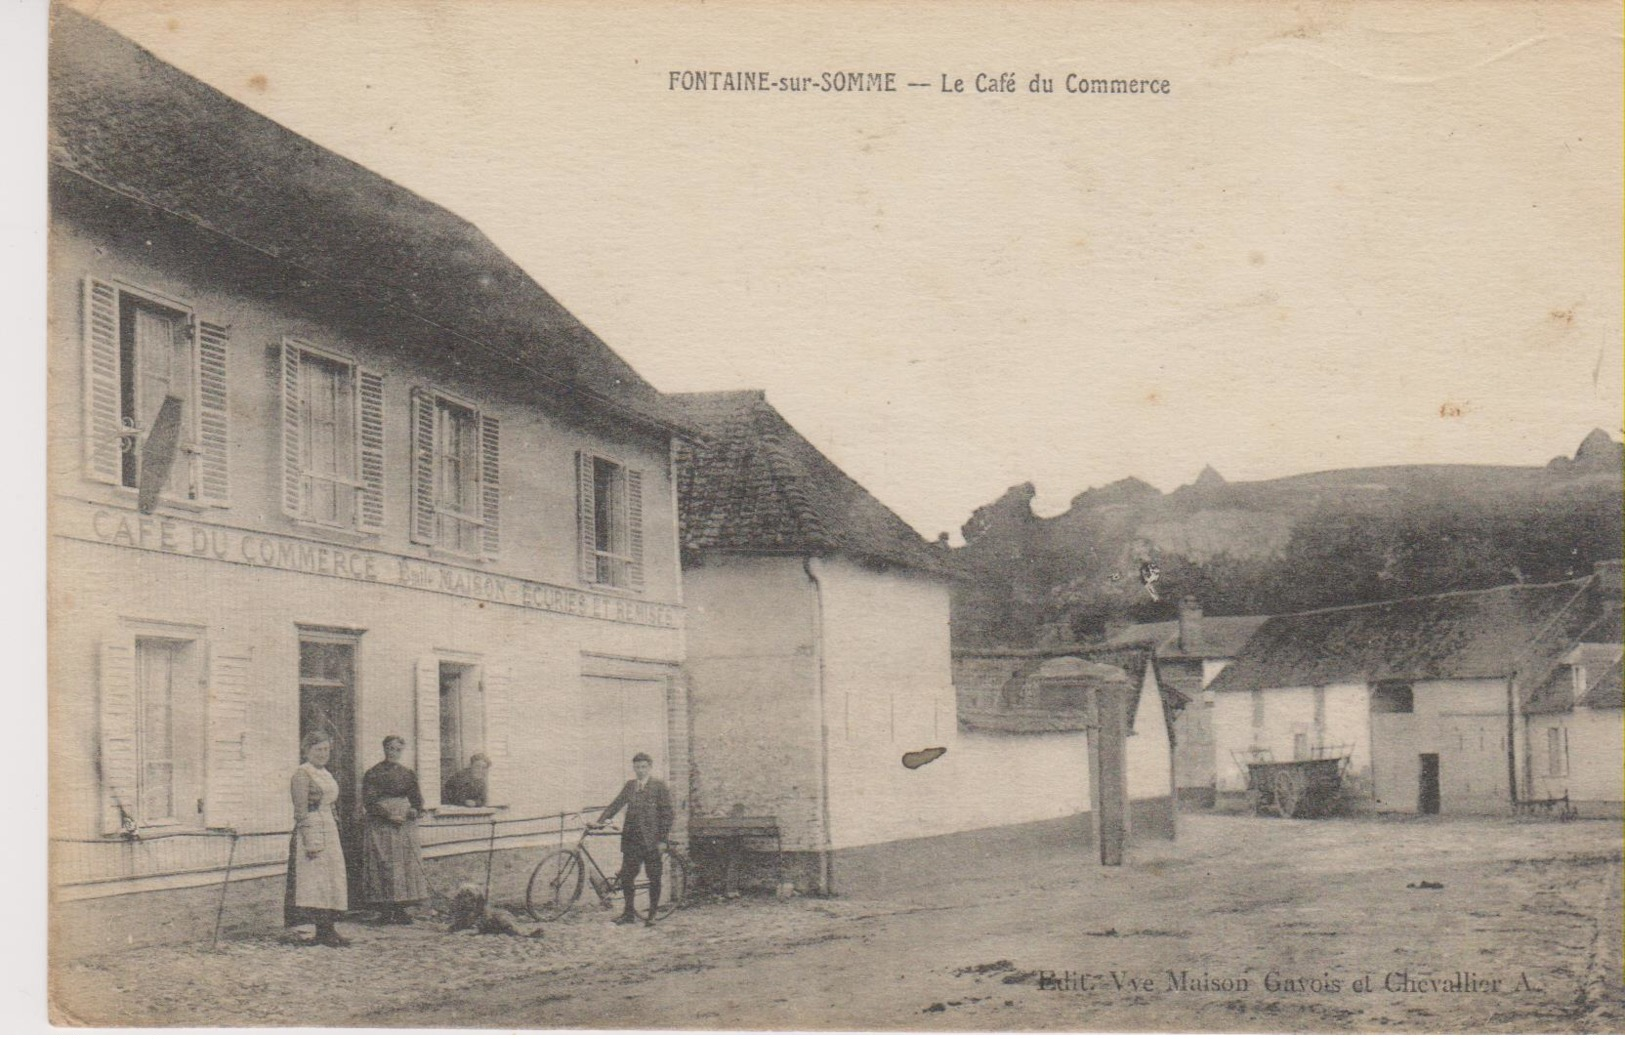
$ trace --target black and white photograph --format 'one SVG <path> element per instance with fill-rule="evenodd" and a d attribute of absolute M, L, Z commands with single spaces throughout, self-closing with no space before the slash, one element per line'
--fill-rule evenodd
<path fill-rule="evenodd" d="M 48 731 L 48 993 L 40 1013 L 57 1028 L 1608 1034 L 1625 1030 L 1625 760 L 1622 10 L 1601 0 L 990 1 L 58 0 L 47 13 L 45 433 Z"/>

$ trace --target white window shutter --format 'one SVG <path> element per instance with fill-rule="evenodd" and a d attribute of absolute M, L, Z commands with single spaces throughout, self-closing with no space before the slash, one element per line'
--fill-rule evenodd
<path fill-rule="evenodd" d="M 626 570 L 628 587 L 634 590 L 642 590 L 644 586 L 644 543 L 643 524 L 644 520 L 643 499 L 643 474 L 641 470 L 628 468 L 626 472 L 626 493 L 627 541 L 626 552 L 628 559 Z"/>
<path fill-rule="evenodd" d="M 484 750 L 493 763 L 488 780 L 487 804 L 512 804 L 512 795 L 503 784 L 511 782 L 517 770 L 511 759 L 509 738 L 515 722 L 511 699 L 512 680 L 510 667 L 500 665 L 484 667 L 483 682 Z"/>
<path fill-rule="evenodd" d="M 587 452 L 580 450 L 577 454 L 578 486 L 578 508 L 580 551 L 580 575 L 582 580 L 588 583 L 597 583 L 597 567 L 595 522 L 594 457 Z"/>
<path fill-rule="evenodd" d="M 198 464 L 197 483 L 199 501 L 222 508 L 229 504 L 229 470 L 228 327 L 199 320 L 196 333 Z"/>
<path fill-rule="evenodd" d="M 252 682 L 252 647 L 220 645 L 211 647 L 209 659 L 207 729 L 207 770 L 205 794 L 205 825 L 212 828 L 241 828 L 247 817 L 247 804 L 245 746 L 248 727 L 248 705 Z"/>
<path fill-rule="evenodd" d="M 100 726 L 100 772 L 103 806 L 102 833 L 116 834 L 133 825 L 138 808 L 138 711 L 135 666 L 135 647 L 132 639 L 102 641 L 99 662 Z"/>
<path fill-rule="evenodd" d="M 119 322 L 117 289 L 107 283 L 87 278 L 84 289 L 84 331 L 86 476 L 97 481 L 116 484 L 121 482 L 121 435 Z"/>
<path fill-rule="evenodd" d="M 281 350 L 282 391 L 282 446 L 283 510 L 291 518 L 304 519 L 303 490 L 304 485 L 302 435 L 301 353 L 298 347 L 284 341 Z"/>
<path fill-rule="evenodd" d="M 358 432 L 359 484 L 357 518 L 358 528 L 364 532 L 377 533 L 383 531 L 385 520 L 384 473 L 384 406 L 383 377 L 380 373 L 366 369 L 358 369 L 356 374 L 358 390 Z"/>
<path fill-rule="evenodd" d="M 436 406 L 433 395 L 419 388 L 412 391 L 412 448 L 411 541 L 423 544 L 435 544 L 436 538 L 434 463 Z"/>
<path fill-rule="evenodd" d="M 481 456 L 482 555 L 488 559 L 497 558 L 500 548 L 500 438 L 499 419 L 483 413 L 479 419 Z"/>
<path fill-rule="evenodd" d="M 434 657 L 424 657 L 417 660 L 415 682 L 417 725 L 415 747 L 417 766 L 416 770 L 426 809 L 439 807 L 441 792 L 440 741 L 440 696 L 439 659 Z"/>

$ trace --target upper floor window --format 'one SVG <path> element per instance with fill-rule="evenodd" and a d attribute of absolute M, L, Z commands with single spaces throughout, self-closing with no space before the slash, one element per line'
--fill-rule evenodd
<path fill-rule="evenodd" d="M 134 489 L 143 485 L 143 467 L 156 467 L 148 474 L 161 498 L 224 505 L 228 495 L 227 327 L 200 321 L 187 307 L 158 296 L 95 279 L 87 279 L 84 303 L 87 474 L 94 480 Z"/>
<path fill-rule="evenodd" d="M 350 360 L 289 339 L 282 346 L 283 413 L 282 418 L 284 511 L 295 520 L 374 533 L 383 527 L 383 383 L 381 375 L 358 367 Z"/>
<path fill-rule="evenodd" d="M 413 540 L 464 556 L 494 558 L 500 549 L 500 435 L 498 419 L 450 396 L 426 389 L 413 391 Z"/>
<path fill-rule="evenodd" d="M 588 583 L 632 590 L 641 590 L 644 582 L 643 543 L 642 472 L 588 452 L 579 452 L 578 457 L 578 477 L 581 578 Z"/>

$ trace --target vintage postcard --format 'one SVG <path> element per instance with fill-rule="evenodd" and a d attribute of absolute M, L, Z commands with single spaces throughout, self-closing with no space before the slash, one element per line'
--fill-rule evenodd
<path fill-rule="evenodd" d="M 780 1030 L 1607 1033 L 1622 1030 L 1622 410 L 1621 9 L 1598 2 L 873 3 L 67 0 L 49 13 L 50 1020 L 61 1026 Z"/>

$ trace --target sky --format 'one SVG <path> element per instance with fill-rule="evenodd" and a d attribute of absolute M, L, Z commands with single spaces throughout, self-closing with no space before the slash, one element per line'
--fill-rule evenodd
<path fill-rule="evenodd" d="M 951 530 L 1011 485 L 1034 481 L 1040 514 L 1060 512 L 1077 492 L 1132 475 L 1171 491 L 1211 464 L 1230 481 L 1406 462 L 1541 465 L 1597 428 L 1621 429 L 1621 11 L 1616 3 L 1291 4 L 1249 3 L 725 3 L 420 0 L 76 0 L 75 5 L 235 99 L 469 219 L 662 391 L 759 388 L 807 438 L 927 537 Z M 842 70 L 896 72 L 897 93 L 703 93 L 669 89 L 672 70 L 760 70 L 777 77 Z M 1168 79 L 1167 95 L 1067 94 L 1066 75 Z M 975 75 L 1014 72 L 1015 93 L 975 91 Z M 1052 78 L 1054 93 L 1027 92 L 1035 73 Z"/>

